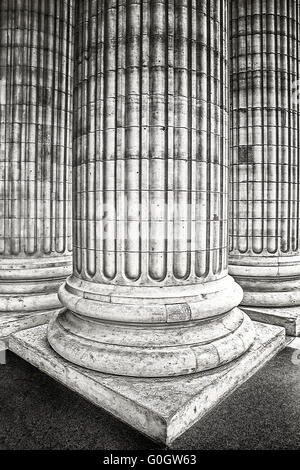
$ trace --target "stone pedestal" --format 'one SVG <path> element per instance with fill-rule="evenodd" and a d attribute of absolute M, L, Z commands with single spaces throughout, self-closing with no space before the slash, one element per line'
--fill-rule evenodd
<path fill-rule="evenodd" d="M 243 306 L 254 319 L 287 326 L 289 334 L 298 334 L 298 327 L 300 311 L 300 247 L 299 146 L 300 114 L 298 94 L 299 60 L 299 46 L 300 8 L 297 1 L 285 2 L 268 1 L 259 2 L 233 0 L 231 4 L 231 85 L 231 152 L 232 162 L 230 178 L 231 190 L 230 248 L 229 271 L 244 290 Z"/>
<path fill-rule="evenodd" d="M 46 325 L 39 326 L 12 335 L 10 339 L 10 349 L 27 361 L 96 405 L 101 407 L 129 425 L 153 439 L 169 445 L 178 437 L 249 378 L 253 374 L 285 346 L 285 332 L 283 328 L 255 323 L 255 340 L 248 352 L 229 364 L 212 369 L 209 373 L 205 372 L 169 378 L 144 378 L 128 377 L 105 374 L 77 366 L 63 359 L 50 347 L 46 337 Z"/>
<path fill-rule="evenodd" d="M 0 337 L 4 337 L 17 330 L 45 322 L 61 305 L 57 296 L 57 289 L 71 270 L 71 139 L 73 26 L 72 1 L 37 2 L 32 0 L 26 2 L 3 0 L 0 6 L 0 201 Z"/>

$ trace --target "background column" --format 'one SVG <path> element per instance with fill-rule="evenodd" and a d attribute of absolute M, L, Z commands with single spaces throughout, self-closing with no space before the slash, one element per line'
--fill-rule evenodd
<path fill-rule="evenodd" d="M 72 80 L 72 35 L 73 23 L 72 0 L 1 0 L 0 5 L 0 322 L 12 317 L 52 311 L 61 305 L 57 296 L 58 287 L 71 269 L 71 164 L 70 160 L 71 142 Z M 40 321 L 37 315 L 35 323 Z"/>
<path fill-rule="evenodd" d="M 59 297 L 66 308 L 48 327 L 48 338 L 52 347 L 65 358 L 84 367 L 115 374 L 149 377 L 186 374 L 213 368 L 231 361 L 246 351 L 254 341 L 253 327 L 249 318 L 236 308 L 242 298 L 242 290 L 227 274 L 227 183 L 228 179 L 227 48 L 227 2 L 218 0 L 209 2 L 156 0 L 152 1 L 120 0 L 77 2 L 75 25 L 75 91 L 73 165 L 74 237 L 74 271 L 60 290 Z"/>
<path fill-rule="evenodd" d="M 300 118 L 298 92 L 300 73 L 299 53 L 300 49 L 300 4 L 294 0 L 266 0 L 258 2 L 247 0 L 232 0 L 231 5 L 231 148 L 232 165 L 230 175 L 231 180 L 230 265 L 230 272 L 244 289 L 243 305 L 248 306 L 253 318 L 286 326 L 290 334 L 298 334 L 297 322 L 300 311 L 300 186 L 299 182 L 300 134 Z"/>

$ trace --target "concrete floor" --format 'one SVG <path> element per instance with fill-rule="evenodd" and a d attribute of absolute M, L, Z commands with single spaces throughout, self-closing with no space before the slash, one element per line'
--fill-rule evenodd
<path fill-rule="evenodd" d="M 97 408 L 13 354 L 8 352 L 6 365 L 0 365 L 0 449 L 55 449 L 156 450 L 163 448 L 102 410 Z M 278 355 L 234 393 L 175 442 L 171 447 L 176 450 L 211 449 L 300 449 L 300 365 L 293 364 L 292 359 L 295 349 L 288 347 Z"/>

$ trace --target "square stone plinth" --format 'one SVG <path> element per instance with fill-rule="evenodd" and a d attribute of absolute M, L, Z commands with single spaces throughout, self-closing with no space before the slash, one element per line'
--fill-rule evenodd
<path fill-rule="evenodd" d="M 292 336 L 300 336 L 300 306 L 296 307 L 287 307 L 273 308 L 251 307 L 242 307 L 242 310 L 246 313 L 255 321 L 280 326 L 285 328 L 287 335 Z"/>
<path fill-rule="evenodd" d="M 48 344 L 46 337 L 47 326 L 43 325 L 13 334 L 9 342 L 9 349 L 58 381 L 109 412 L 151 438 L 162 442 L 168 445 L 185 431 L 246 380 L 285 346 L 285 332 L 283 328 L 255 323 L 256 333 L 256 340 L 248 352 L 238 359 L 229 364 L 207 372 L 177 378 L 161 379 L 130 378 L 126 377 L 114 376 L 92 371 L 76 366 L 57 355 Z"/>
<path fill-rule="evenodd" d="M 40 312 L 20 313 L 13 312 L 1 313 L 0 311 L 0 339 L 8 341 L 9 337 L 12 333 L 30 328 L 37 326 L 42 325 L 48 322 L 53 314 L 58 313 L 60 309 L 52 310 Z"/>

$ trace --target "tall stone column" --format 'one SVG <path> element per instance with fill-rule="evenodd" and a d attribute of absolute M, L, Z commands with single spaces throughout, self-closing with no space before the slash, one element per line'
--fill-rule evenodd
<path fill-rule="evenodd" d="M 288 334 L 299 334 L 300 294 L 300 209 L 299 158 L 300 114 L 298 92 L 300 73 L 300 6 L 298 1 L 263 0 L 259 2 L 248 0 L 232 0 L 231 5 L 231 106 L 231 148 L 232 164 L 230 174 L 231 183 L 230 262 L 230 272 L 244 289 L 243 305 L 248 306 L 246 310 L 255 319 L 286 326 Z"/>
<path fill-rule="evenodd" d="M 195 373 L 228 363 L 248 350 L 254 339 L 252 322 L 244 313 L 236 308 L 242 298 L 242 290 L 227 273 L 227 182 L 228 175 L 227 56 L 227 2 L 216 0 L 205 2 L 182 0 L 177 2 L 164 0 L 150 1 L 77 1 L 75 28 L 75 89 L 73 170 L 74 174 L 74 271 L 59 292 L 59 298 L 66 309 L 49 325 L 48 338 L 54 350 L 70 361 L 90 369 L 120 375 L 155 377 Z"/>
<path fill-rule="evenodd" d="M 57 292 L 59 286 L 71 270 L 71 129 L 72 87 L 72 47 L 73 11 L 72 0 L 1 0 L 0 5 L 0 335 L 4 336 L 19 328 L 43 322 L 51 312 L 60 307 Z"/>

